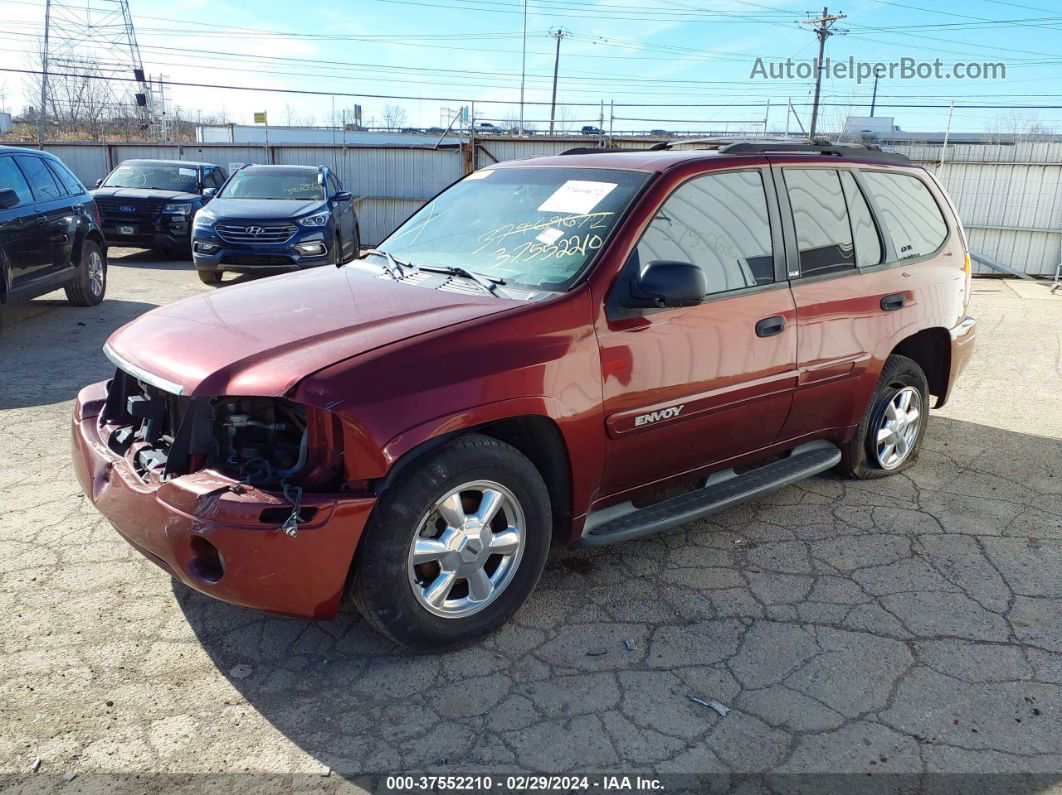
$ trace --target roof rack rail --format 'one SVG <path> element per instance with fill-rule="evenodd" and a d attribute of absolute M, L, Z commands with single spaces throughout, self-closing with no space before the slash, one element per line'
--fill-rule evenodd
<path fill-rule="evenodd" d="M 642 151 L 638 150 L 623 149 L 618 147 L 591 147 L 581 146 L 568 149 L 559 153 L 563 156 L 568 155 L 580 155 L 604 153 L 611 153 L 625 151 Z"/>
<path fill-rule="evenodd" d="M 737 142 L 726 144 L 718 149 L 719 154 L 778 154 L 801 153 L 829 155 L 841 157 L 854 157 L 871 160 L 877 160 L 908 164 L 912 163 L 908 157 L 899 153 L 883 151 L 879 146 L 854 143 L 835 143 L 822 139 L 815 139 L 814 141 L 792 142 Z"/>

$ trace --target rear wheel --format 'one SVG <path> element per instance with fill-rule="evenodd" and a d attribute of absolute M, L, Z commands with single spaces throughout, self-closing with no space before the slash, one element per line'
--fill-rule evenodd
<path fill-rule="evenodd" d="M 440 649 L 476 640 L 500 626 L 524 603 L 540 576 L 548 552 L 551 529 L 550 500 L 543 481 L 533 464 L 515 448 L 489 437 L 472 435 L 460 438 L 405 470 L 373 510 L 358 556 L 352 590 L 357 607 L 369 624 L 394 640 L 415 649 Z"/>
<path fill-rule="evenodd" d="M 197 270 L 197 274 L 201 282 L 206 285 L 213 286 L 219 286 L 222 280 L 222 272 L 218 271 Z"/>
<path fill-rule="evenodd" d="M 107 265 L 105 256 L 100 246 L 92 240 L 85 240 L 81 248 L 81 259 L 75 277 L 65 285 L 65 291 L 68 302 L 76 306 L 95 306 L 101 303 L 105 294 Z"/>
<path fill-rule="evenodd" d="M 887 359 L 873 396 L 853 438 L 842 451 L 842 462 L 837 466 L 841 473 L 855 478 L 866 479 L 881 477 L 905 470 L 916 462 L 928 420 L 929 396 L 927 379 L 921 367 L 913 360 L 905 356 L 895 355 Z"/>

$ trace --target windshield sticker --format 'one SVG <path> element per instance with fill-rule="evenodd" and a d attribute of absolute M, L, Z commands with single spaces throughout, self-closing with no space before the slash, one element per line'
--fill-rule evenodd
<path fill-rule="evenodd" d="M 551 245 L 564 235 L 564 231 L 554 228 L 548 228 L 538 235 L 535 239 L 540 242 L 546 245 Z"/>
<path fill-rule="evenodd" d="M 179 174 L 183 176 L 187 176 L 194 177 L 198 175 L 195 169 L 183 168 L 179 168 Z"/>
<path fill-rule="evenodd" d="M 482 170 L 476 171 L 466 176 L 464 181 L 468 181 L 486 179 L 493 173 L 493 169 L 486 169 Z"/>
<path fill-rule="evenodd" d="M 544 212 L 557 212 L 583 214 L 591 212 L 607 194 L 617 187 L 617 183 L 580 180 L 568 180 L 539 206 L 538 210 Z"/>

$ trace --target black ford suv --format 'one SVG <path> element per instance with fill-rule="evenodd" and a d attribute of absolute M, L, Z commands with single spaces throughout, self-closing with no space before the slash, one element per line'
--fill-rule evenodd
<path fill-rule="evenodd" d="M 56 156 L 39 151 L 0 146 L 0 305 L 15 299 L 29 299 L 64 286 L 68 302 L 80 306 L 95 306 L 103 300 L 106 286 L 106 245 L 93 197 Z"/>
<path fill-rule="evenodd" d="M 102 216 L 104 233 L 111 244 L 152 249 L 164 256 L 188 255 L 190 248 L 191 222 L 195 214 L 209 199 L 209 189 L 219 189 L 228 177 L 226 171 L 218 165 L 199 162 L 152 160 L 127 160 L 118 165 L 106 178 L 99 180 L 93 193 Z"/>
<path fill-rule="evenodd" d="M 199 278 L 206 284 L 219 285 L 223 272 L 252 273 L 301 269 L 326 264 L 340 264 L 359 254 L 360 234 L 352 196 L 326 166 L 293 166 L 263 165 L 244 167 L 235 172 L 208 206 L 197 213 L 194 220 L 192 255 Z"/>

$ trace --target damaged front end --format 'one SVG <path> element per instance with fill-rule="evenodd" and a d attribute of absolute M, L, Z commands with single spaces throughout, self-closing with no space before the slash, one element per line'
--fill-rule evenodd
<path fill-rule="evenodd" d="M 83 389 L 74 410 L 74 466 L 87 496 L 125 538 L 151 560 L 192 587 L 223 600 L 280 613 L 317 618 L 327 618 L 337 611 L 355 548 L 375 499 L 362 485 L 346 480 L 343 462 L 343 424 L 332 412 L 279 397 L 228 396 L 206 397 L 184 395 L 182 388 L 120 361 L 112 380 Z"/>

